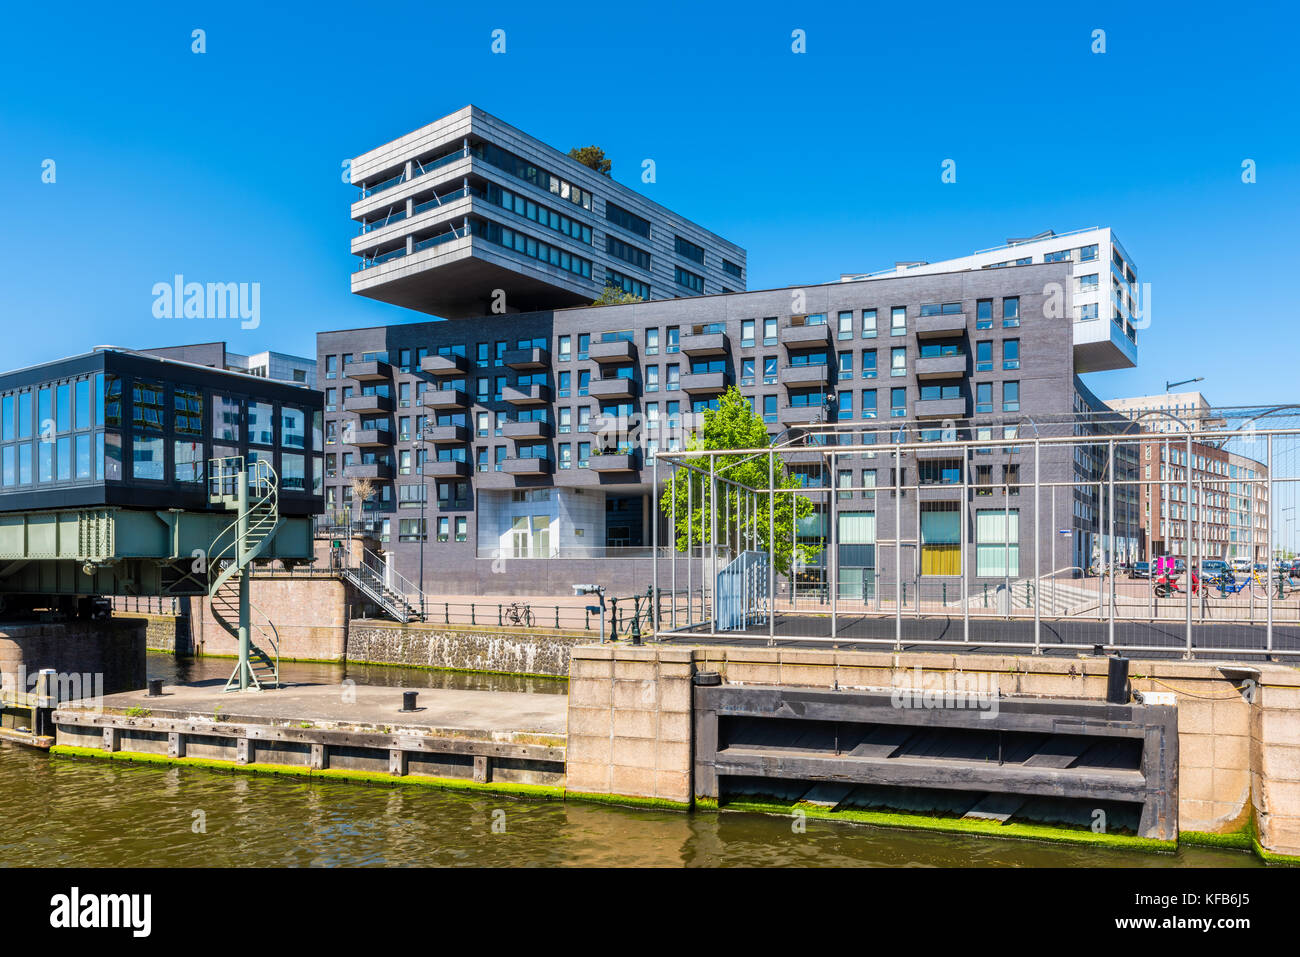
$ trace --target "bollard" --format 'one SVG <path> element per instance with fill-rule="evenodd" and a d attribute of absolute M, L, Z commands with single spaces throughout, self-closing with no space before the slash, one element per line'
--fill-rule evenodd
<path fill-rule="evenodd" d="M 1128 677 L 1129 659 L 1117 656 L 1110 658 L 1108 662 L 1107 689 L 1106 702 L 1114 704 L 1128 704 L 1130 696 Z"/>
<path fill-rule="evenodd" d="M 414 691 L 403 691 L 403 705 L 401 709 L 402 712 L 412 712 L 417 710 L 416 705 L 418 692 Z"/>
<path fill-rule="evenodd" d="M 159 678 L 152 678 L 148 680 L 148 690 L 147 697 L 154 698 L 162 696 L 163 679 Z"/>
<path fill-rule="evenodd" d="M 499 627 L 503 625 L 503 612 L 501 603 L 498 603 L 498 625 Z"/>

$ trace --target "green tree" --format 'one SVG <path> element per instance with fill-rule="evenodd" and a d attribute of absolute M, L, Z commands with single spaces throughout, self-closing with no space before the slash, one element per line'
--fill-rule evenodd
<path fill-rule="evenodd" d="M 642 302 L 642 298 L 624 290 L 620 286 L 606 285 L 600 297 L 593 302 L 594 306 L 612 305 Z"/>
<path fill-rule="evenodd" d="M 612 176 L 612 161 L 606 158 L 602 148 L 593 145 L 584 147 L 576 147 L 570 150 L 568 155 L 584 165 L 606 176 Z"/>
<path fill-rule="evenodd" d="M 814 514 L 814 504 L 807 496 L 778 491 L 773 506 L 768 488 L 784 490 L 801 488 L 799 480 L 790 474 L 778 454 L 769 466 L 769 455 L 751 453 L 714 456 L 715 475 L 738 483 L 742 489 L 718 482 L 715 508 L 710 508 L 709 458 L 692 458 L 693 471 L 679 465 L 676 471 L 675 515 L 672 486 L 665 487 L 659 501 L 659 510 L 673 521 L 678 552 L 710 540 L 712 529 L 704 527 L 716 518 L 717 540 L 737 553 L 745 547 L 768 553 L 772 529 L 776 529 L 773 551 L 776 572 L 788 576 L 793 557 L 804 564 L 816 560 L 821 546 L 801 543 L 796 551 L 791 530 L 796 517 L 802 520 Z M 686 450 L 752 450 L 768 448 L 770 440 L 765 423 L 734 385 L 721 396 L 718 409 L 704 411 L 702 428 L 687 438 Z M 774 522 L 768 519 L 774 506 Z"/>

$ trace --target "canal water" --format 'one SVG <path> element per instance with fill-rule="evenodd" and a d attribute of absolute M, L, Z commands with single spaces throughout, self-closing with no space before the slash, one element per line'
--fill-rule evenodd
<path fill-rule="evenodd" d="M 348 783 L 54 757 L 0 742 L 0 793 L 5 794 L 5 813 L 0 818 L 0 866 L 451 866 L 1037 866 L 1080 867 L 1257 866 L 1250 853 L 1185 847 L 1170 855 L 903 831 L 808 820 L 805 833 L 795 833 L 790 819 L 756 814 L 658 812 L 570 802 L 529 802 L 501 796 L 410 787 L 374 787 Z M 462 687 L 564 693 L 563 681 L 349 666 L 346 676 L 362 683 L 404 684 L 408 687 Z M 150 675 L 167 679 L 225 677 L 231 662 L 216 660 L 186 662 L 150 655 Z M 285 680 L 340 681 L 345 674 L 339 665 L 287 665 Z"/>

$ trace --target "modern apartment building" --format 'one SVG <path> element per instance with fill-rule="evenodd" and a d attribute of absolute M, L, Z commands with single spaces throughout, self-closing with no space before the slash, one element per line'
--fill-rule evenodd
<path fill-rule="evenodd" d="M 1009 239 L 1005 245 L 979 251 L 968 256 L 934 262 L 914 261 L 897 263 L 892 268 L 865 274 L 843 274 L 840 281 L 849 282 L 893 276 L 934 274 L 966 269 L 988 270 L 1041 263 L 1066 263 L 1070 269 L 1064 289 L 1048 290 L 1045 295 L 1058 297 L 1048 308 L 1063 308 L 1076 321 L 1072 328 L 1076 372 L 1082 373 L 1134 367 L 1137 361 L 1137 330 L 1150 322 L 1150 297 L 1142 294 L 1133 260 L 1109 227 L 1092 227 L 1058 234 L 1051 230 L 1026 238 Z"/>
<path fill-rule="evenodd" d="M 350 284 L 356 294 L 446 318 L 478 317 L 589 304 L 611 285 L 648 300 L 724 293 L 746 289 L 746 251 L 474 106 L 467 107 L 350 160 L 351 179 L 360 192 L 350 211 L 357 230 L 350 249 L 359 259 Z"/>
<path fill-rule="evenodd" d="M 1076 375 L 1081 355 L 1095 355 L 1095 342 L 1078 340 L 1073 313 L 1053 308 L 1053 291 L 1073 282 L 1077 263 L 1060 261 L 994 269 L 915 273 L 813 286 L 484 317 L 479 322 L 421 322 L 317 334 L 318 386 L 325 394 L 327 511 L 361 510 L 402 574 L 414 580 L 422 551 L 429 590 L 451 593 L 556 593 L 577 581 L 599 581 L 624 592 L 648 587 L 654 506 L 650 452 L 682 447 L 693 420 L 735 384 L 774 433 L 818 422 L 841 422 L 856 442 L 884 444 L 903 427 L 910 442 L 957 438 L 1000 440 L 1027 436 L 1030 421 L 1068 420 L 1085 433 L 1135 430 L 1094 396 Z M 1104 451 L 1045 445 L 1039 462 L 1043 481 L 1061 483 L 1035 529 L 1031 496 L 1019 492 L 1036 478 L 1030 446 L 1009 445 L 966 453 L 940 449 L 904 455 L 899 485 L 926 485 L 920 497 L 905 491 L 898 518 L 915 571 L 940 577 L 953 571 L 947 559 L 926 566 L 926 555 L 958 526 L 962 475 L 971 476 L 969 560 L 977 577 L 1001 580 L 1034 572 L 1017 557 L 1037 539 L 1057 567 L 1085 565 L 1096 549 L 1109 472 Z M 867 515 L 859 529 L 895 529 L 890 457 L 868 453 L 829 476 L 820 460 L 793 470 L 808 487 L 864 488 L 838 494 L 840 509 Z M 861 580 L 914 572 L 890 567 L 895 551 L 865 549 Z M 365 504 L 352 501 L 354 479 L 367 479 L 375 492 Z M 1116 457 L 1117 475 L 1133 476 L 1137 467 L 1136 451 Z M 991 548 L 982 538 L 1009 530 L 1014 546 Z M 1134 498 L 1119 511 L 1132 524 L 1138 509 Z M 1124 525 L 1116 541 L 1134 542 L 1137 530 Z"/>
<path fill-rule="evenodd" d="M 1210 403 L 1199 391 L 1118 398 L 1106 400 L 1109 407 L 1125 415 L 1138 424 L 1143 431 L 1160 432 L 1174 432 L 1195 431 L 1222 427 L 1225 423 L 1223 418 L 1215 414 Z"/>
<path fill-rule="evenodd" d="M 251 355 L 243 355 L 228 351 L 226 342 L 212 342 L 137 350 L 143 353 L 228 371 L 243 372 L 276 381 L 294 384 L 307 388 L 312 387 L 316 380 L 316 359 L 277 352 L 266 351 Z"/>

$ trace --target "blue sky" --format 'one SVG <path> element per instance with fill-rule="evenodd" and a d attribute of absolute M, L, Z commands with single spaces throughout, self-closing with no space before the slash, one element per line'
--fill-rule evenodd
<path fill-rule="evenodd" d="M 750 289 L 822 281 L 908 259 L 946 259 L 1044 229 L 1112 225 L 1152 288 L 1152 325 L 1140 338 L 1139 368 L 1088 377 L 1102 397 L 1162 390 L 1165 380 L 1206 376 L 1200 387 L 1219 406 L 1294 399 L 1300 323 L 1292 296 L 1300 193 L 1300 132 L 1294 40 L 1300 16 L 1280 4 L 1142 11 L 1135 4 L 911 4 L 876 10 L 859 4 L 565 4 L 438 5 L 421 2 L 390 9 L 324 2 L 298 5 L 229 4 L 13 6 L 0 39 L 0 161 L 11 216 L 1 239 L 0 302 L 8 369 L 109 343 L 138 347 L 225 338 L 236 351 L 313 352 L 315 331 L 420 319 L 415 313 L 351 296 L 348 207 L 356 191 L 342 183 L 340 162 L 471 102 L 561 149 L 596 142 L 614 159 L 614 176 L 748 249 Z M 154 319 L 152 286 L 178 273 L 194 281 L 260 282 L 262 326 L 245 332 L 234 320 Z M 658 183 L 638 183 L 643 158 L 656 160 Z M 506 30 L 506 54 L 490 53 L 491 31 Z M 1256 161 L 1258 183 L 1241 183 L 1241 162 Z M 190 52 L 194 28 L 206 30 L 207 53 Z M 807 53 L 790 52 L 795 28 L 807 31 Z M 941 163 L 957 162 L 957 183 L 940 182 Z M 1106 53 L 1090 52 L 1094 29 L 1106 30 Z M 56 182 L 41 182 L 43 160 L 56 160 Z"/>

